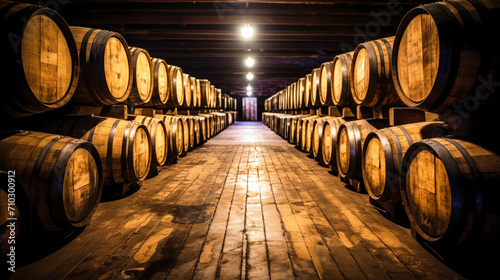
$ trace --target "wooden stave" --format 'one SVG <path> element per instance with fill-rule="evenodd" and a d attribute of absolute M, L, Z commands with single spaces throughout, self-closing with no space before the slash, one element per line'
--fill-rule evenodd
<path fill-rule="evenodd" d="M 322 142 L 323 132 L 323 125 L 325 121 L 325 117 L 321 117 L 316 119 L 315 119 L 313 123 L 313 132 L 311 138 L 311 148 L 310 152 L 313 157 L 316 161 L 320 161 L 318 156 L 322 155 L 322 145 L 319 144 Z"/>
<path fill-rule="evenodd" d="M 396 93 L 392 80 L 391 70 L 392 62 L 392 55 L 394 36 L 383 38 L 366 42 L 357 46 L 352 57 L 352 66 L 350 72 L 350 81 L 351 91 L 353 99 L 357 105 L 372 107 L 387 106 L 403 106 L 404 104 Z M 369 65 L 370 73 L 367 91 L 364 99 L 360 99 L 357 94 L 356 85 L 354 77 L 356 70 L 355 64 L 361 50 L 367 50 L 369 57 Z M 388 62 L 386 63 L 384 56 L 379 56 L 384 53 L 387 53 Z M 376 48 L 380 54 L 378 56 L 375 50 Z M 378 73 L 380 65 L 381 73 Z"/>
<path fill-rule="evenodd" d="M 4 2 L 0 6 L 0 10 L 4 15 L 2 18 L 0 34 L 5 39 L 0 40 L 0 46 L 4 53 L 4 58 L 9 58 L 2 61 L 3 67 L 10 70 L 2 72 L 1 79 L 3 86 L 2 102 L 0 104 L 0 114 L 11 117 L 23 117 L 45 112 L 62 107 L 68 103 L 74 96 L 80 76 L 80 68 L 77 47 L 72 34 L 65 20 L 54 10 L 34 5 L 26 4 Z M 42 102 L 35 96 L 29 85 L 23 68 L 22 59 L 22 53 L 16 44 L 12 44 L 8 39 L 11 34 L 23 34 L 29 19 L 38 15 L 47 16 L 58 26 L 61 32 L 66 39 L 67 46 L 70 52 L 72 62 L 71 79 L 66 94 L 59 100 L 51 104 Z"/>
<path fill-rule="evenodd" d="M 153 66 L 152 60 L 147 50 L 141 48 L 129 46 L 129 50 L 131 54 L 132 61 L 133 77 L 132 88 L 129 95 L 128 100 L 134 105 L 143 105 L 149 103 L 151 100 L 153 95 L 154 81 L 154 74 L 152 70 Z M 147 59 L 149 63 L 149 67 L 148 68 L 150 72 L 149 77 L 149 89 L 146 98 L 143 98 L 139 92 L 137 76 L 137 62 L 138 58 L 141 53 L 146 55 Z"/>
<path fill-rule="evenodd" d="M 30 211 L 29 215 L 31 222 L 29 228 L 35 231 L 59 231 L 84 227 L 88 225 L 99 204 L 103 190 L 103 171 L 100 157 L 97 150 L 90 142 L 68 137 L 40 132 L 18 131 L 8 137 L 0 140 L 0 145 L 6 145 L 11 152 L 23 147 L 22 151 L 30 150 L 29 154 L 22 162 L 27 164 L 36 157 L 36 163 L 22 166 L 16 165 L 16 160 L 10 160 L 0 163 L 0 169 L 16 171 L 16 181 L 22 185 L 29 206 L 26 210 Z M 94 160 L 97 184 L 92 192 L 94 193 L 88 213 L 83 218 L 71 221 L 66 212 L 63 193 L 66 168 L 74 153 L 80 149 L 85 150 Z M 19 190 L 19 200 L 23 200 L 23 194 Z M 30 139 L 28 143 L 16 140 L 25 140 Z M 10 146 L 8 141 L 14 141 Z M 51 158 L 56 160 L 50 163 Z M 16 199 L 18 194 L 16 189 Z M 35 175 L 36 179 L 31 177 Z"/>
<path fill-rule="evenodd" d="M 428 139 L 415 143 L 409 148 L 405 154 L 401 168 L 401 196 L 405 211 L 416 234 L 426 242 L 433 245 L 448 247 L 455 247 L 467 244 L 481 245 L 489 247 L 498 248 L 499 244 L 500 226 L 498 222 L 499 210 L 498 200 L 500 196 L 498 189 L 498 175 L 500 163 L 500 157 L 483 145 L 476 139 L 464 139 L 441 137 Z M 420 151 L 428 151 L 445 165 L 445 170 L 451 184 L 451 205 L 464 206 L 453 208 L 446 231 L 438 236 L 429 235 L 421 228 L 408 204 L 407 183 L 409 171 L 409 165 Z M 470 154 L 470 147 L 477 148 L 491 152 L 487 157 L 476 157 Z M 487 168 L 488 172 L 484 172 L 484 167 L 477 163 L 488 159 L 493 161 Z M 495 231 L 490 236 L 481 231 L 489 228 Z M 487 215 L 492 215 L 487 220 L 490 224 L 483 220 Z M 469 175 L 464 175 L 462 171 L 467 171 Z"/>
<path fill-rule="evenodd" d="M 310 73 L 305 75 L 304 92 L 304 99 L 303 97 L 304 103 L 304 108 L 310 108 L 311 106 L 311 84 L 312 74 Z"/>
<path fill-rule="evenodd" d="M 210 81 L 206 79 L 198 79 L 198 80 L 200 83 L 200 94 L 201 98 L 200 107 L 203 108 L 208 108 L 210 103 L 210 87 L 211 89 Z"/>
<path fill-rule="evenodd" d="M 497 24 L 500 6 L 494 1 L 480 1 L 443 1 L 419 6 L 410 10 L 402 19 L 395 35 L 392 66 L 394 73 L 392 78 L 395 89 L 401 100 L 408 106 L 436 113 L 443 113 L 455 104 L 460 104 L 468 97 L 475 97 L 480 105 L 484 104 L 483 95 L 488 95 L 490 90 L 484 83 L 475 80 L 479 76 L 497 78 L 499 65 L 498 60 L 499 53 L 494 48 L 495 43 L 486 39 Z M 418 101 L 414 101 L 406 95 L 399 80 L 399 68 L 398 61 L 400 44 L 406 28 L 414 17 L 423 14 L 427 14 L 431 16 L 438 30 L 439 36 L 439 68 L 436 76 L 443 79 L 435 79 L 431 90 L 425 99 Z M 475 63 L 466 62 L 473 65 L 482 65 L 477 69 L 460 67 L 459 57 L 475 58 Z M 474 15 L 469 14 L 460 2 L 470 4 L 475 10 L 481 19 L 477 19 Z M 451 5 L 461 18 L 457 18 L 445 5 Z M 482 61 L 478 61 L 478 57 L 488 57 Z M 455 81 L 463 81 L 467 83 L 459 82 L 455 87 Z M 474 28 L 463 28 L 467 25 Z"/>
<path fill-rule="evenodd" d="M 75 93 L 70 101 L 70 103 L 94 106 L 102 106 L 111 105 L 122 102 L 128 99 L 133 85 L 133 75 L 132 58 L 128 50 L 128 45 L 125 39 L 119 33 L 111 31 L 74 26 L 69 26 L 74 35 L 77 30 L 86 31 L 81 42 L 76 42 L 77 48 L 79 48 L 80 72 L 81 73 Z M 104 49 L 100 43 L 95 41 L 97 36 L 99 36 L 98 40 L 102 40 L 106 41 L 112 38 L 118 39 L 121 43 L 126 51 L 129 69 L 129 80 L 128 85 L 123 96 L 119 98 L 115 98 L 110 91 L 108 87 L 103 66 L 104 56 Z M 88 63 L 83 62 L 88 60 L 85 58 L 87 53 L 80 50 L 88 48 L 82 48 L 83 44 L 88 45 L 88 36 L 92 36 L 94 32 L 98 32 L 92 40 L 90 57 Z"/>
<path fill-rule="evenodd" d="M 412 144 L 427 138 L 445 136 L 447 132 L 447 125 L 443 122 L 438 121 L 434 122 L 426 122 L 416 123 L 384 128 L 369 133 L 365 140 L 363 148 L 362 169 L 363 180 L 368 194 L 372 200 L 387 203 L 396 204 L 401 202 L 400 189 L 400 168 L 403 157 L 406 151 Z M 385 167 L 386 173 L 384 181 L 385 183 L 382 191 L 374 191 L 365 165 L 367 162 L 366 157 L 367 147 L 374 138 L 380 141 L 383 148 L 383 152 L 385 157 Z M 397 130 L 403 134 L 405 138 L 398 138 L 398 135 L 393 131 Z M 396 158 L 394 152 L 398 157 Z"/>

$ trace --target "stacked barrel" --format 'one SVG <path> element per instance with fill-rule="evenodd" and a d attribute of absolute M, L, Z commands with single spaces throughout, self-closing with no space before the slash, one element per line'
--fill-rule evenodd
<path fill-rule="evenodd" d="M 464 248 L 500 248 L 500 191 L 497 187 L 500 183 L 500 157 L 497 146 L 489 140 L 487 132 L 492 123 L 498 120 L 495 113 L 498 102 L 494 95 L 499 79 L 499 62 L 500 54 L 493 41 L 498 34 L 500 3 L 486 0 L 475 1 L 451 0 L 419 6 L 409 11 L 402 20 L 394 37 L 382 38 L 360 44 L 351 52 L 340 54 L 269 98 L 265 102 L 267 112 L 263 113 L 263 122 L 280 135 L 314 157 L 320 163 L 331 168 L 342 180 L 359 191 L 366 190 L 372 203 L 382 207 L 394 221 L 409 221 L 415 237 L 446 255 L 452 255 Z"/>
<path fill-rule="evenodd" d="M 236 121 L 235 99 L 226 94 L 205 79 L 198 79 L 183 72 L 179 66 L 169 65 L 164 59 L 151 57 L 147 50 L 129 45 L 118 32 L 82 27 L 68 26 L 65 20 L 53 10 L 34 5 L 5 2 L 0 3 L 1 14 L 0 45 L 3 56 L 1 81 L 3 85 L 0 114 L 4 120 L 0 134 L 0 173 L 5 182 L 0 191 L 0 229 L 6 230 L 6 222 L 16 217 L 16 226 L 23 232 L 66 232 L 88 225 L 101 200 L 102 195 L 117 188 L 125 189 L 140 186 L 143 181 L 156 174 L 160 166 L 173 163 Z M 1 249 L 7 248 L 2 237 L 0 241 Z M 149 114 L 132 114 L 128 112 L 149 112 Z M 11 194 L 15 190 L 16 201 Z M 5 211 L 8 205 L 12 212 Z"/>

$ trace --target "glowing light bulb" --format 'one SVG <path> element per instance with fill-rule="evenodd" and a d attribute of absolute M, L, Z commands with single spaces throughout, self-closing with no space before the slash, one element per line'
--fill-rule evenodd
<path fill-rule="evenodd" d="M 248 24 L 244 24 L 246 25 L 241 28 L 242 37 L 247 38 L 247 39 L 252 37 L 253 35 L 253 31 L 254 33 L 253 27 Z"/>
<path fill-rule="evenodd" d="M 246 75 L 247 80 L 253 80 L 254 76 L 251 72 Z"/>
<path fill-rule="evenodd" d="M 252 96 L 252 91 L 247 91 L 247 96 Z"/>
<path fill-rule="evenodd" d="M 248 90 L 246 91 L 252 91 L 252 89 L 251 85 L 248 85 L 246 89 Z"/>
<path fill-rule="evenodd" d="M 255 62 L 253 58 L 249 57 L 245 60 L 245 62 L 246 66 L 251 67 L 253 66 Z"/>

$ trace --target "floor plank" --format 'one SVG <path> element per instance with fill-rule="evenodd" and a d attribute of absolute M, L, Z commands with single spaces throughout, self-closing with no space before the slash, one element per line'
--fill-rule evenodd
<path fill-rule="evenodd" d="M 396 224 L 383 217 L 368 201 L 367 195 L 353 192 L 326 168 L 258 122 L 238 122 L 179 159 L 178 163 L 161 167 L 158 175 L 145 181 L 143 186 L 135 193 L 125 198 L 100 203 L 90 225 L 61 248 L 17 269 L 11 279 L 262 279 L 465 279 L 433 256 L 412 238 L 408 228 Z"/>

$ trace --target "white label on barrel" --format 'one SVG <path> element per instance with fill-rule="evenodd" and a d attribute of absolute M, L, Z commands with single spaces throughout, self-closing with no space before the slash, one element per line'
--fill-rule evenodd
<path fill-rule="evenodd" d="M 41 55 L 40 59 L 42 63 L 44 63 L 53 65 L 57 65 L 58 55 L 59 54 L 45 51 L 41 51 Z"/>
<path fill-rule="evenodd" d="M 360 66 L 358 70 L 357 71 L 357 83 L 358 83 L 362 80 L 364 79 L 364 70 L 365 62 L 365 58 L 364 56 L 360 64 L 358 65 Z"/>

